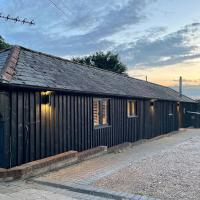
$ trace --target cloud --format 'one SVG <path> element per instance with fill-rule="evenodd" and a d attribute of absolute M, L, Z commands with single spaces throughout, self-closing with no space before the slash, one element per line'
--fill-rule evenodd
<path fill-rule="evenodd" d="M 125 27 L 138 23 L 146 17 L 142 14 L 142 11 L 145 5 L 146 5 L 146 1 L 136 0 L 130 0 L 120 6 L 113 6 L 110 10 L 103 14 L 101 14 L 101 18 L 97 17 L 98 18 L 95 17 L 96 22 L 96 26 L 94 26 L 93 30 L 92 30 L 85 34 L 72 36 L 67 38 L 66 45 L 66 49 L 70 49 L 72 51 L 65 52 L 68 53 L 73 54 L 77 52 L 81 53 L 82 55 L 85 51 L 85 54 L 92 52 L 101 50 L 105 50 L 115 45 L 115 43 L 111 41 L 104 39 L 106 37 L 114 34 L 120 31 Z M 80 21 L 83 19 L 79 19 L 80 15 L 79 17 L 78 15 L 76 21 Z"/>
<path fill-rule="evenodd" d="M 198 79 L 183 79 L 184 85 L 191 86 L 192 85 L 196 85 L 200 86 L 200 78 Z M 172 80 L 173 82 L 177 83 L 180 81 L 178 80 Z"/>
<path fill-rule="evenodd" d="M 199 64 L 200 60 L 199 58 L 197 59 L 189 60 L 189 61 L 172 65 L 165 66 L 159 67 L 134 68 L 133 68 L 128 71 L 128 75 L 145 80 L 145 76 L 149 77 L 148 78 L 148 81 L 163 85 L 170 87 L 175 88 L 178 90 L 179 81 L 179 77 L 182 76 L 183 80 L 183 93 L 190 96 L 199 96 L 200 98 L 200 69 Z"/>
<path fill-rule="evenodd" d="M 183 88 L 183 94 L 187 95 L 188 96 L 193 98 L 194 99 L 200 99 L 199 86 L 200 85 L 188 85 L 190 86 L 184 85 Z M 175 87 L 171 87 L 177 91 L 179 91 L 179 87 L 177 86 L 173 86 Z"/>
<path fill-rule="evenodd" d="M 142 67 L 157 66 L 164 66 L 179 63 L 183 61 L 200 57 L 200 46 L 194 40 L 194 38 L 198 39 L 200 32 L 200 23 L 195 23 L 188 25 L 177 31 L 155 39 L 153 38 L 159 32 L 159 28 L 158 30 L 151 29 L 151 34 L 148 35 L 149 37 L 144 36 L 136 41 L 128 44 L 123 44 L 124 48 L 120 45 L 115 50 L 119 52 L 124 62 L 130 66 Z M 153 37 L 150 36 L 153 35 Z"/>
<path fill-rule="evenodd" d="M 37 25 L 32 27 L 28 26 L 5 22 L 0 24 L 0 35 L 3 35 L 9 42 L 19 44 L 37 50 L 42 51 L 60 56 L 75 56 L 87 54 L 102 50 L 112 50 L 119 53 L 122 61 L 130 67 L 134 66 L 137 68 L 147 68 L 153 66 L 164 66 L 178 63 L 200 57 L 200 41 L 198 41 L 200 32 L 200 24 L 196 23 L 190 24 L 175 32 L 166 35 L 167 27 L 155 27 L 140 29 L 135 28 L 147 19 L 147 14 L 145 9 L 155 1 L 153 0 L 108 0 L 104 2 L 97 0 L 81 0 L 77 1 L 65 0 L 54 0 L 59 8 L 65 11 L 66 17 L 47 0 L 36 2 L 32 0 L 28 1 L 24 0 L 13 0 L 11 1 L 1 0 L 5 14 L 10 13 L 16 16 L 26 17 L 31 19 L 34 18 Z"/>
<path fill-rule="evenodd" d="M 59 8 L 65 11 L 66 17 L 48 1 L 38 1 L 40 2 L 21 0 L 14 0 L 3 4 L 4 12 L 7 13 L 11 13 L 15 16 L 19 16 L 26 17 L 31 19 L 34 18 L 37 26 L 30 27 L 17 24 L 12 24 L 12 29 L 10 28 L 11 23 L 0 24 L 0 32 L 6 39 L 12 43 L 17 43 L 34 49 L 51 53 L 62 56 L 67 55 L 77 55 L 86 54 L 101 50 L 107 50 L 108 48 L 116 46 L 115 42 L 103 39 L 119 32 L 125 28 L 142 22 L 146 17 L 143 9 L 150 3 L 155 2 L 152 0 L 116 0 L 118 1 L 108 0 L 104 2 L 97 0 L 85 0 L 73 1 L 69 0 L 61 1 L 54 0 Z M 0 0 L 4 2 L 6 0 Z"/>

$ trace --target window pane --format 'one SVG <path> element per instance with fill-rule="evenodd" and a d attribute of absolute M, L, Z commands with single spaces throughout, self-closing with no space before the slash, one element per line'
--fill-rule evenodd
<path fill-rule="evenodd" d="M 138 115 L 137 114 L 137 111 L 136 108 L 137 110 L 136 105 L 137 105 L 135 100 L 128 100 L 127 103 L 127 115 L 130 117 Z"/>
<path fill-rule="evenodd" d="M 135 108 L 135 101 L 132 101 L 132 107 L 131 105 L 132 111 L 131 113 L 133 117 L 134 116 L 136 115 Z"/>
<path fill-rule="evenodd" d="M 108 124 L 108 100 L 103 100 L 102 103 L 102 123 L 103 125 Z"/>
<path fill-rule="evenodd" d="M 94 125 L 95 126 L 99 125 L 99 101 L 98 100 L 94 100 L 93 103 L 93 111 Z"/>

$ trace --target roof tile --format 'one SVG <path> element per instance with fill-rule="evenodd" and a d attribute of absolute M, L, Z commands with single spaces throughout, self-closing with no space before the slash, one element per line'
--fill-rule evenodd
<path fill-rule="evenodd" d="M 194 102 L 195 101 L 185 96 L 180 97 L 178 92 L 170 88 L 148 82 L 122 75 L 112 72 L 96 68 L 75 63 L 71 61 L 34 51 L 22 47 L 15 48 L 12 52 L 10 63 L 11 62 L 4 73 L 5 79 L 9 80 L 9 84 L 17 84 L 42 87 L 48 87 L 52 89 L 60 89 L 80 92 L 85 93 L 99 94 L 132 97 L 138 97 L 160 99 L 178 101 Z M 4 64 L 6 55 L 2 55 L 0 52 L 0 68 L 3 62 Z M 10 69 L 14 69 L 13 71 Z"/>

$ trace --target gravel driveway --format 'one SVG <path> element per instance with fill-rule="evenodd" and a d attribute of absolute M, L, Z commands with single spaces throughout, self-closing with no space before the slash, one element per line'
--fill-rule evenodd
<path fill-rule="evenodd" d="M 7 183 L 0 183 L 0 200 L 13 200 L 17 199 L 24 200 L 52 200 L 57 199 L 62 200 L 77 199 L 84 200 L 127 199 L 151 200 L 156 198 L 170 200 L 200 200 L 200 129 L 186 129 L 169 134 L 162 137 L 155 138 L 141 144 L 137 144 L 118 153 L 109 153 L 99 157 L 89 160 L 55 171 L 24 181 L 19 181 Z"/>
<path fill-rule="evenodd" d="M 49 183 L 54 183 L 58 185 L 69 186 L 77 188 L 83 186 L 88 189 L 91 187 L 107 191 L 122 193 L 144 195 L 144 200 L 146 196 L 170 200 L 190 200 L 200 200 L 200 129 L 185 129 L 178 132 L 166 135 L 160 138 L 154 138 L 144 143 L 135 145 L 130 148 L 126 149 L 119 153 L 112 153 L 90 160 L 85 161 L 76 165 L 65 168 L 58 171 L 52 172 L 34 179 L 34 180 Z"/>
<path fill-rule="evenodd" d="M 135 161 L 130 162 L 128 166 L 108 176 L 96 181 L 93 185 L 99 187 L 116 191 L 120 191 L 148 195 L 162 199 L 173 200 L 199 200 L 200 198 L 200 129 L 195 130 L 190 129 L 180 134 L 172 135 L 171 137 L 163 138 L 158 140 L 163 147 L 163 150 L 161 147 L 157 152 L 153 154 L 146 152 L 147 156 Z M 169 145 L 173 143 L 175 145 Z M 151 143 L 154 145 L 154 142 Z"/>

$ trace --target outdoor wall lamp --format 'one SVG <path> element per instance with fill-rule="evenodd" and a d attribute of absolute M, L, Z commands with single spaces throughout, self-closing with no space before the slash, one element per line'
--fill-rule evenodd
<path fill-rule="evenodd" d="M 150 102 L 150 106 L 153 107 L 154 107 L 156 99 L 151 99 Z"/>
<path fill-rule="evenodd" d="M 157 99 L 151 99 L 150 102 L 150 110 L 153 115 L 155 111 L 155 101 L 157 101 Z"/>
<path fill-rule="evenodd" d="M 177 102 L 177 111 L 181 110 L 180 109 L 180 102 Z"/>
<path fill-rule="evenodd" d="M 154 101 L 150 101 L 150 106 L 153 107 L 154 107 Z"/>
<path fill-rule="evenodd" d="M 45 91 L 41 92 L 41 103 L 44 104 L 50 104 L 50 95 L 53 93 L 50 91 Z"/>

